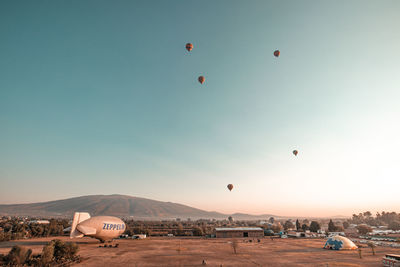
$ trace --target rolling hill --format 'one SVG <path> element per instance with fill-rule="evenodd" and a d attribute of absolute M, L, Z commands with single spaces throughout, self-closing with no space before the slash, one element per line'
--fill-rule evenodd
<path fill-rule="evenodd" d="M 190 207 L 185 205 L 169 202 L 165 202 L 148 199 L 123 195 L 91 195 L 46 202 L 26 204 L 22 204 L 0 205 L 0 215 L 32 216 L 39 217 L 71 217 L 75 211 L 88 212 L 93 216 L 100 215 L 106 215 L 137 219 L 171 219 L 178 218 L 187 219 L 185 218 L 197 219 L 201 218 L 208 219 L 226 219 L 229 215 L 216 212 L 210 212 Z M 233 217 L 240 220 L 261 219 L 267 219 L 270 215 L 260 215 L 234 214 Z"/>

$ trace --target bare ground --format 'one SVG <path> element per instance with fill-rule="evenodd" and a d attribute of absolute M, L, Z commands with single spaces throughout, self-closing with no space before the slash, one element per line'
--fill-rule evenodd
<path fill-rule="evenodd" d="M 129 239 L 117 240 L 112 243 L 119 244 L 119 248 L 109 248 L 99 247 L 100 243 L 96 240 L 88 238 L 74 240 L 80 247 L 79 253 L 82 259 L 80 266 L 195 266 L 202 266 L 203 259 L 210 266 L 321 266 L 328 267 L 335 266 L 382 266 L 382 257 L 388 253 L 400 254 L 400 248 L 376 247 L 376 256 L 373 256 L 370 248 L 362 248 L 363 259 L 359 258 L 358 251 L 335 251 L 322 249 L 325 239 L 276 239 L 264 238 L 259 242 L 245 242 L 245 239 L 238 239 L 238 253 L 234 255 L 230 239 L 171 238 L 150 238 L 142 240 L 133 240 Z M 20 240 L 0 243 L 0 253 L 7 254 L 13 245 L 20 245 L 32 248 L 34 253 L 39 253 L 44 245 L 53 238 L 37 238 L 26 240 Z M 57 237 L 64 241 L 72 241 L 67 237 Z"/>

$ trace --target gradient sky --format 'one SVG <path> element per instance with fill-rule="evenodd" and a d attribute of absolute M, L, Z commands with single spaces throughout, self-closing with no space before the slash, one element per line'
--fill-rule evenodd
<path fill-rule="evenodd" d="M 21 203 L 52 200 L 90 194 L 124 194 L 180 203 L 203 209 L 224 212 L 269 213 L 280 215 L 313 216 L 348 215 L 367 210 L 400 211 L 400 1 L 231 1 L 184 1 L 75 1 L 0 1 L 0 203 Z M 186 41 L 195 44 L 190 54 L 185 49 Z M 196 82 L 199 75 L 207 77 L 204 85 Z M 272 56 L 275 49 L 282 51 L 279 59 Z M 235 184 L 232 193 L 225 188 L 228 183 Z M 296 158 L 292 153 L 293 149 L 300 150 Z"/>

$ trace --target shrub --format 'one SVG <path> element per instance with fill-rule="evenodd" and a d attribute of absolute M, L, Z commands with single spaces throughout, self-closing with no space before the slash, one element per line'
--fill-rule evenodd
<path fill-rule="evenodd" d="M 3 258 L 5 265 L 12 265 L 10 266 L 17 265 L 21 265 L 28 264 L 32 254 L 32 250 L 31 249 L 27 249 L 23 247 L 19 246 L 14 246 L 11 250 L 7 256 L 3 257 Z"/>
<path fill-rule="evenodd" d="M 43 247 L 43 248 L 40 261 L 43 266 L 50 266 L 51 264 L 54 260 L 54 244 L 52 243 L 50 243 Z"/>
<path fill-rule="evenodd" d="M 74 243 L 68 242 L 66 243 L 60 240 L 56 239 L 57 240 L 52 240 L 51 243 L 53 243 L 54 249 L 54 258 L 56 262 L 61 261 L 64 259 L 68 260 L 72 260 L 75 256 L 78 251 L 78 246 Z"/>
<path fill-rule="evenodd" d="M 57 239 L 50 242 L 44 247 L 42 251 L 41 262 L 43 266 L 50 266 L 52 263 L 57 262 L 61 263 L 65 261 L 74 260 L 75 260 L 77 252 L 78 252 L 79 248 L 75 243 L 68 242 L 64 242 L 60 240 Z"/>

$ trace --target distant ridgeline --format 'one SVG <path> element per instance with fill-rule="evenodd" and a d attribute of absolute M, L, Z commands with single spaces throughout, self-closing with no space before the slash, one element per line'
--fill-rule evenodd
<path fill-rule="evenodd" d="M 94 216 L 102 215 L 117 216 L 121 218 L 131 218 L 148 220 L 169 219 L 173 219 L 180 218 L 185 219 L 189 218 L 194 219 L 226 219 L 229 215 L 216 212 L 211 212 L 198 209 L 177 203 L 165 202 L 142 198 L 122 195 L 93 195 L 46 202 L 27 204 L 0 205 L 0 215 L 20 216 L 24 216 L 48 218 L 71 218 L 76 211 L 87 212 Z M 273 215 L 268 214 L 262 215 L 234 214 L 232 216 L 238 220 L 249 220 L 266 219 Z"/>

